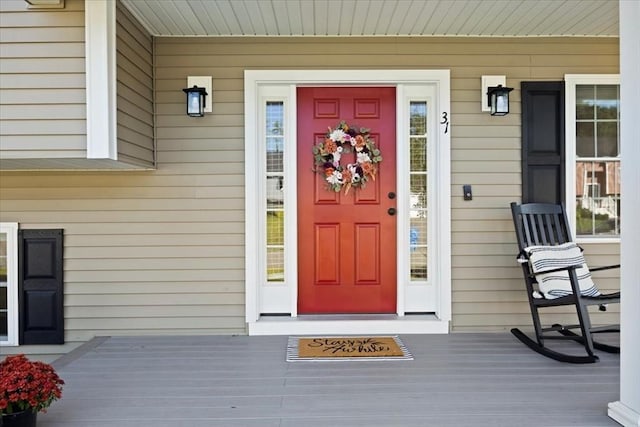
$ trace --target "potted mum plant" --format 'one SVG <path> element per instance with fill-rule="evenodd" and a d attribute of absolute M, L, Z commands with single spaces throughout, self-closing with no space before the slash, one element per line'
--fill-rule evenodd
<path fill-rule="evenodd" d="M 23 354 L 6 357 L 0 364 L 0 426 L 7 427 L 35 427 L 37 419 L 37 412 L 45 412 L 51 404 L 62 396 L 62 386 L 64 382 L 57 374 L 51 365 L 38 361 L 32 362 Z"/>

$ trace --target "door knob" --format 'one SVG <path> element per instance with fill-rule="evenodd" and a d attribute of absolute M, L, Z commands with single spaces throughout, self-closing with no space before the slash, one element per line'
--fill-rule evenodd
<path fill-rule="evenodd" d="M 388 194 L 388 198 L 391 199 L 395 199 L 396 195 L 395 192 L 389 192 Z"/>
<path fill-rule="evenodd" d="M 395 215 L 396 211 L 396 209 L 392 207 L 388 209 L 388 214 L 392 216 Z"/>

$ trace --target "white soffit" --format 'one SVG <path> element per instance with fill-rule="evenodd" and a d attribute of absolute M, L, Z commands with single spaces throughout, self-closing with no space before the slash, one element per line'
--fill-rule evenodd
<path fill-rule="evenodd" d="M 504 37 L 585 36 L 618 37 L 618 0 L 234 0 L 122 0 L 123 4 L 136 16 L 152 35 L 159 36 L 487 36 Z"/>

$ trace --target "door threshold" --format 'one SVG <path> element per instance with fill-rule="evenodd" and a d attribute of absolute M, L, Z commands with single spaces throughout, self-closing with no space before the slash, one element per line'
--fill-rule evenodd
<path fill-rule="evenodd" d="M 439 319 L 435 314 L 414 314 L 402 316 L 390 314 L 338 314 L 334 315 L 303 315 L 296 317 L 263 315 L 255 322 L 248 323 L 248 335 L 367 335 L 390 334 L 449 334 L 449 321 Z"/>

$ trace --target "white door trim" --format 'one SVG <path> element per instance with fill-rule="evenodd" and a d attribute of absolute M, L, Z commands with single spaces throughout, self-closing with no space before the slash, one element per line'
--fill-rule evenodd
<path fill-rule="evenodd" d="M 245 75 L 245 192 L 246 318 L 249 334 L 285 334 L 312 331 L 317 334 L 324 323 L 318 320 L 305 320 L 297 318 L 297 246 L 295 209 L 288 209 L 285 218 L 285 259 L 296 261 L 286 265 L 284 284 L 270 285 L 268 292 L 263 291 L 266 280 L 266 260 L 262 250 L 265 239 L 265 192 L 264 173 L 265 155 L 260 148 L 263 135 L 263 101 L 283 101 L 285 115 L 285 169 L 285 176 L 295 176 L 296 140 L 296 87 L 302 85 L 395 86 L 398 90 L 397 121 L 398 141 L 405 141 L 406 131 L 401 124 L 408 120 L 403 104 L 412 88 L 433 86 L 436 96 L 431 105 L 437 125 L 428 142 L 435 147 L 436 175 L 432 177 L 437 184 L 437 191 L 430 202 L 435 204 L 437 213 L 433 227 L 435 247 L 429 251 L 437 255 L 433 278 L 436 302 L 433 315 L 408 322 L 405 316 L 406 298 L 410 296 L 399 284 L 397 315 L 388 319 L 371 321 L 366 324 L 385 332 L 410 333 L 447 333 L 451 317 L 450 148 L 450 123 L 440 123 L 445 117 L 450 121 L 450 70 L 246 70 Z M 277 310 L 270 313 L 280 312 L 296 322 L 282 321 L 282 316 L 276 321 L 261 315 L 264 301 L 271 299 L 270 295 L 275 295 Z M 286 181 L 284 194 L 285 206 L 295 206 L 297 190 L 294 178 Z M 343 333 L 350 333 L 353 320 L 331 321 L 331 330 L 337 329 Z M 398 230 L 399 244 L 408 238 L 408 223 L 399 221 Z M 407 161 L 398 149 L 398 168 Z M 360 331 L 362 325 L 353 328 Z"/>

